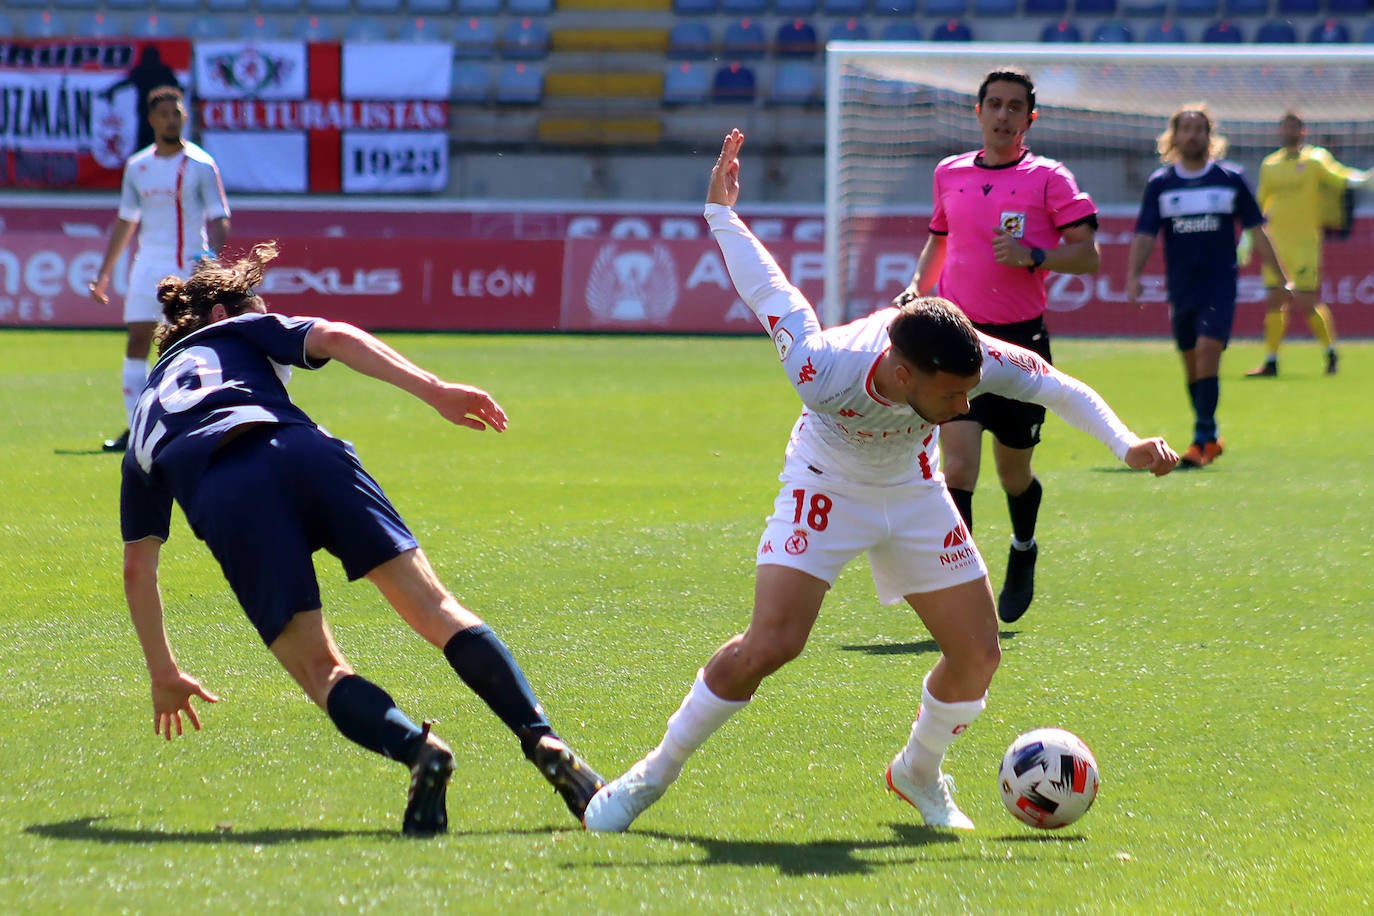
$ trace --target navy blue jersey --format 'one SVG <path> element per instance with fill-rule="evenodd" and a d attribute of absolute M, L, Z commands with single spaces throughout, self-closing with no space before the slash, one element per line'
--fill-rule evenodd
<path fill-rule="evenodd" d="M 1162 167 L 1152 174 L 1146 186 L 1135 231 L 1152 237 L 1163 230 L 1166 269 L 1171 289 L 1197 275 L 1236 267 L 1237 220 L 1244 229 L 1262 225 L 1265 220 L 1240 168 L 1231 164 L 1212 161 L 1199 176 L 1183 177 L 1173 165 Z"/>
<path fill-rule="evenodd" d="M 314 426 L 313 421 L 292 402 L 284 386 L 291 366 L 314 369 L 328 360 L 312 361 L 305 352 L 305 337 L 317 319 L 289 318 L 275 314 L 249 313 L 206 326 L 188 335 L 163 354 L 151 372 L 132 418 L 129 446 L 124 458 L 121 497 L 121 530 L 126 543 L 152 536 L 167 539 L 173 497 L 186 506 L 222 437 L 235 428 L 251 424 L 294 424 Z"/>

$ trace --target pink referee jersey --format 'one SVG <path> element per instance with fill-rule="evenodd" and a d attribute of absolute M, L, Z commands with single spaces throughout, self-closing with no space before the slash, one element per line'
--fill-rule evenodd
<path fill-rule="evenodd" d="M 1026 246 L 1053 249 L 1059 245 L 1062 229 L 1096 214 L 1097 208 L 1087 193 L 1080 191 L 1071 172 L 1062 163 L 1026 151 L 1017 162 L 992 168 L 976 162 L 981 150 L 946 158 L 935 169 L 933 180 L 934 209 L 929 227 L 931 234 L 948 236 L 945 259 L 938 286 L 939 294 L 960 306 L 973 322 L 1003 324 L 1035 319 L 1046 309 L 1045 271 L 996 263 L 992 243 L 999 225 Z"/>

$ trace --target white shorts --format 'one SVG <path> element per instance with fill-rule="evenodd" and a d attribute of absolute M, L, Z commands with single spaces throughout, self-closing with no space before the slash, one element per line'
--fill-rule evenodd
<path fill-rule="evenodd" d="M 173 274 L 184 278 L 189 276 L 190 269 L 180 270 L 174 260 L 146 259 L 140 256 L 135 258 L 130 273 L 128 291 L 125 298 L 123 319 L 125 324 L 140 322 L 160 322 L 163 318 L 161 303 L 157 300 L 157 286 L 164 277 Z"/>
<path fill-rule="evenodd" d="M 782 487 L 758 547 L 757 565 L 779 565 L 797 569 L 833 585 L 842 568 L 861 553 L 867 552 L 877 593 L 883 604 L 895 604 L 908 595 L 932 592 L 985 577 L 987 568 L 945 487 L 924 482 L 899 486 L 862 486 L 847 482 L 840 486 L 827 486 L 823 476 L 805 470 L 798 474 L 784 470 Z"/>

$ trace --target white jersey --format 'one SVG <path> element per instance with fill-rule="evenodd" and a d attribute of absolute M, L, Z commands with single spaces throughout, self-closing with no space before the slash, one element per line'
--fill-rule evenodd
<path fill-rule="evenodd" d="M 194 143 L 185 140 L 183 152 L 170 156 L 157 156 L 155 145 L 144 148 L 130 157 L 124 169 L 118 217 L 139 224 L 139 246 L 137 258 L 168 271 L 184 274 L 208 246 L 206 221 L 228 217 L 230 213 L 217 165 L 209 154 Z"/>
<path fill-rule="evenodd" d="M 788 464 L 810 466 L 831 481 L 848 481 L 863 485 L 893 486 L 923 481 L 939 487 L 938 425 L 927 422 L 906 403 L 893 403 L 878 393 L 873 379 L 878 365 L 891 346 L 887 330 L 898 311 L 891 307 L 841 326 L 823 330 L 812 307 L 732 209 L 708 203 L 705 214 L 736 289 L 773 338 L 784 368 L 805 405 L 788 442 Z M 1054 368 L 1033 352 L 980 334 L 984 356 L 981 380 L 968 397 L 988 392 L 1045 406 L 1073 426 L 1096 437 L 1120 459 L 1138 439 L 1091 388 Z"/>

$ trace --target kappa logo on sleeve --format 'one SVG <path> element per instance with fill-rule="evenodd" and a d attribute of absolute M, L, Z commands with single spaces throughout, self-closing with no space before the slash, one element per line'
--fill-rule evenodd
<path fill-rule="evenodd" d="M 801 369 L 798 375 L 798 384 L 804 384 L 813 381 L 817 375 L 817 371 L 811 359 L 809 357 L 805 364 Z"/>

